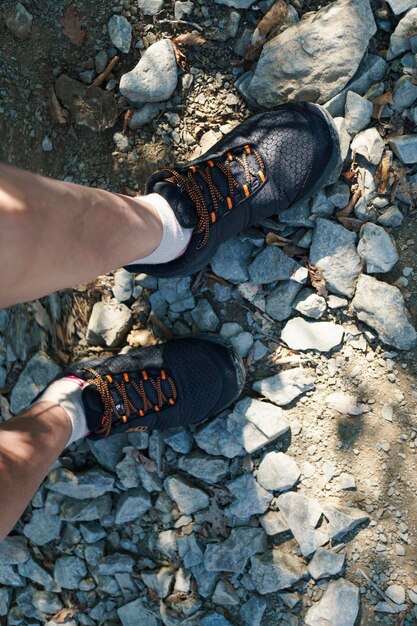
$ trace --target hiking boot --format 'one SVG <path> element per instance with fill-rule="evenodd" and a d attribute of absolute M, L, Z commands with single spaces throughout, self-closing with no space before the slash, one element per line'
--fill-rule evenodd
<path fill-rule="evenodd" d="M 190 243 L 181 256 L 167 263 L 153 265 L 140 263 L 127 266 L 127 270 L 162 277 L 181 277 L 197 272 L 208 264 L 221 244 L 250 225 L 256 224 L 267 217 L 276 214 L 315 194 L 326 184 L 333 181 L 341 164 L 338 134 L 331 118 L 320 105 L 306 103 L 294 103 L 252 116 L 239 125 L 202 156 L 183 167 L 167 168 L 156 173 L 147 181 L 146 193 L 157 193 L 166 198 L 182 227 L 194 229 Z"/>
<path fill-rule="evenodd" d="M 105 358 L 97 358 L 78 363 L 68 368 L 59 378 L 74 377 L 90 383 L 82 390 L 82 399 L 86 413 L 87 424 L 90 431 L 89 438 L 96 439 L 123 432 L 144 431 L 155 429 L 165 429 L 199 423 L 223 410 L 238 397 L 244 385 L 245 375 L 242 361 L 235 351 L 225 342 L 215 337 L 205 338 L 197 336 L 178 339 L 147 348 L 131 350 L 126 354 Z"/>

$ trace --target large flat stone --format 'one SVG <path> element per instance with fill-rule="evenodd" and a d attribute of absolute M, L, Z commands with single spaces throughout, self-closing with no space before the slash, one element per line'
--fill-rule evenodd
<path fill-rule="evenodd" d="M 352 302 L 352 306 L 358 318 L 363 321 L 376 331 L 380 340 L 385 343 L 401 350 L 408 350 L 417 344 L 417 332 L 411 324 L 406 311 L 403 296 L 398 288 L 377 280 L 370 276 L 362 275 L 359 279 L 355 296 Z"/>
<path fill-rule="evenodd" d="M 255 258 L 249 267 L 249 275 L 252 282 L 260 284 L 266 284 L 282 280 L 289 280 L 294 272 L 299 266 L 293 259 L 285 255 L 281 248 L 271 245 L 262 250 Z"/>
<path fill-rule="evenodd" d="M 215 544 L 208 544 L 204 556 L 204 561 L 205 569 L 210 572 L 215 571 L 227 571 L 239 574 L 243 573 L 249 558 L 259 552 L 263 552 L 267 547 L 267 539 L 264 531 L 258 528 L 236 528 L 231 531 L 230 536 L 223 542 Z"/>
<path fill-rule="evenodd" d="M 327 626 L 327 624 L 333 626 L 354 626 L 359 611 L 360 601 L 359 588 L 352 583 L 343 579 L 330 582 L 321 600 L 308 609 L 305 619 L 305 623 L 309 626 Z"/>
<path fill-rule="evenodd" d="M 321 352 L 327 352 L 340 345 L 342 341 L 344 333 L 343 327 L 332 322 L 313 322 L 305 320 L 302 318 L 293 318 L 285 326 L 281 334 L 281 338 L 291 349 L 300 350 L 311 350 Z"/>
<path fill-rule="evenodd" d="M 362 268 L 362 262 L 356 250 L 356 235 L 339 224 L 319 217 L 317 220 L 310 252 L 310 262 L 322 271 L 328 289 L 332 292 L 351 297 L 354 292 L 357 280 Z"/>
<path fill-rule="evenodd" d="M 292 368 L 294 369 L 285 370 L 273 376 L 255 382 L 252 387 L 257 392 L 279 406 L 284 406 L 290 403 L 297 398 L 307 392 L 315 389 L 313 371 L 302 368 Z"/>
<path fill-rule="evenodd" d="M 288 588 L 303 578 L 306 574 L 305 566 L 301 559 L 284 553 L 279 549 L 273 549 L 263 554 L 252 557 L 251 562 L 250 575 L 253 583 L 257 591 L 262 595 L 272 593 L 282 589 Z"/>
<path fill-rule="evenodd" d="M 368 0 L 338 0 L 316 12 L 310 14 L 298 23 L 286 29 L 265 45 L 254 74 L 248 86 L 248 91 L 260 106 L 269 108 L 293 100 L 306 100 L 324 103 L 342 90 L 355 73 L 367 49 L 369 41 L 376 31 L 376 26 Z"/>
<path fill-rule="evenodd" d="M 277 502 L 279 509 L 300 547 L 301 552 L 303 556 L 307 557 L 314 553 L 317 548 L 328 542 L 329 538 L 328 532 L 322 529 L 317 527 L 323 514 L 323 510 L 318 502 L 298 493 L 289 492 L 278 497 Z"/>
<path fill-rule="evenodd" d="M 247 519 L 253 515 L 264 513 L 267 509 L 271 501 L 273 496 L 262 487 L 261 487 L 252 474 L 246 473 L 229 482 L 226 485 L 231 494 L 235 497 L 235 501 L 227 507 L 226 511 L 239 518 Z"/>

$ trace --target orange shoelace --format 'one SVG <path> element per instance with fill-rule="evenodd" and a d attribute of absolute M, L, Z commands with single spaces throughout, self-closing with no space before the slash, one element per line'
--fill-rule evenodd
<path fill-rule="evenodd" d="M 99 393 L 104 407 L 101 426 L 95 432 L 107 436 L 110 434 L 113 415 L 123 423 L 127 422 L 132 413 L 138 413 L 141 418 L 150 410 L 158 412 L 167 404 L 174 405 L 177 397 L 177 391 L 173 379 L 166 374 L 165 370 L 161 370 L 159 375 L 155 376 L 151 376 L 144 370 L 141 371 L 141 378 L 137 381 L 129 377 L 128 373 L 123 373 L 124 382 L 118 382 L 109 374 L 102 376 L 95 370 L 86 366 L 84 369 L 92 374 L 95 378 L 89 379 L 89 383 L 95 386 Z M 118 410 L 114 399 L 111 394 L 110 388 L 110 384 L 113 384 L 123 400 L 125 414 L 121 415 Z M 140 398 L 142 407 L 138 407 L 132 402 L 128 395 L 126 386 L 128 382 Z M 152 386 L 156 393 L 157 399 L 157 404 L 152 403 L 145 389 L 145 381 Z M 162 389 L 162 381 L 166 381 L 170 387 L 172 397 L 167 397 Z M 147 427 L 136 427 L 128 430 L 147 430 Z"/>
<path fill-rule="evenodd" d="M 178 185 L 185 190 L 195 206 L 199 220 L 195 230 L 196 235 L 203 234 L 203 238 L 198 248 L 205 246 L 208 240 L 210 224 L 216 221 L 220 203 L 227 203 L 228 210 L 233 209 L 233 197 L 238 189 L 242 188 L 246 197 L 250 196 L 251 175 L 265 181 L 265 168 L 262 158 L 257 150 L 246 145 L 241 157 L 227 153 L 227 158 L 224 163 L 214 163 L 211 159 L 198 166 L 190 166 L 186 176 L 170 168 L 165 169 L 172 175 L 165 181 Z M 229 190 L 229 194 L 225 199 L 212 177 L 212 168 L 217 168 L 226 178 Z M 242 186 L 233 176 L 230 165 L 232 161 L 236 161 L 243 169 L 246 181 Z M 196 178 L 197 172 L 206 184 L 210 194 L 213 210 L 209 211 L 203 192 Z M 254 155 L 259 169 L 256 171 L 249 165 L 248 158 L 250 154 Z"/>

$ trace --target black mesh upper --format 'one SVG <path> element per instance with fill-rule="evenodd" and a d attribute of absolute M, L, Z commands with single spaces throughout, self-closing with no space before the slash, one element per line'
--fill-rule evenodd
<path fill-rule="evenodd" d="M 191 337 L 184 338 L 147 348 L 132 350 L 126 354 L 113 357 L 93 359 L 71 366 L 63 375 L 73 374 L 86 380 L 94 376 L 85 367 L 92 368 L 103 376 L 110 375 L 119 382 L 123 381 L 123 372 L 129 373 L 129 378 L 137 382 L 143 378 L 141 373 L 144 369 L 150 376 L 157 375 L 163 369 L 174 381 L 178 396 L 173 406 L 166 403 L 159 412 L 149 411 L 141 418 L 138 413 L 133 415 L 125 425 L 115 417 L 112 428 L 112 434 L 139 426 L 146 426 L 152 429 L 164 429 L 199 422 L 221 410 L 233 401 L 240 392 L 233 352 L 228 348 L 210 340 Z M 90 385 L 83 390 L 83 399 L 86 410 L 89 428 L 94 431 L 100 426 L 103 407 L 99 394 L 95 387 Z M 142 408 L 137 395 L 130 383 L 125 383 L 129 398 L 137 405 L 138 409 Z M 121 397 L 114 385 L 110 384 L 110 389 L 116 404 L 122 404 Z M 169 385 L 164 381 L 162 390 L 172 397 Z M 145 383 L 146 388 L 152 401 L 156 400 L 156 395 L 152 396 L 152 388 Z M 91 434 L 92 439 L 102 436 Z M 119 413 L 124 413 L 122 406 Z"/>
<path fill-rule="evenodd" d="M 200 249 L 201 236 L 194 235 L 185 253 L 179 258 L 165 264 L 155 265 L 138 264 L 129 266 L 130 270 L 166 277 L 187 275 L 205 267 L 214 255 L 219 245 L 249 225 L 254 224 L 269 216 L 289 208 L 291 204 L 311 194 L 318 181 L 327 182 L 333 172 L 339 153 L 337 136 L 326 116 L 317 105 L 305 103 L 295 103 L 250 117 L 222 139 L 204 155 L 181 168 L 176 168 L 179 173 L 185 174 L 192 165 L 199 166 L 209 159 L 225 161 L 227 152 L 242 149 L 248 144 L 258 150 L 266 166 L 266 182 L 257 185 L 247 200 L 241 192 L 240 201 L 231 211 L 226 211 L 210 228 L 210 236 L 207 244 Z M 171 185 L 168 199 L 178 218 L 186 226 L 190 226 L 192 205 L 178 187 Z M 169 175 L 165 170 L 150 177 L 147 186 L 147 193 L 156 190 L 164 195 L 164 190 L 159 184 Z M 211 197 L 203 183 L 202 188 L 210 208 Z M 177 203 L 172 196 L 177 190 Z"/>

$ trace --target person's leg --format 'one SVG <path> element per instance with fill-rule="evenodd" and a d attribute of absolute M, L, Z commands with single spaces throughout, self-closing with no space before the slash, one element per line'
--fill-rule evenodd
<path fill-rule="evenodd" d="M 42 402 L 31 407 L 21 415 L 12 418 L 0 424 L 0 491 L 2 495 L 2 504 L 0 516 L 0 542 L 5 538 L 20 517 L 50 468 L 68 443 L 71 435 L 72 427 L 70 419 L 66 411 L 57 404 L 50 402 Z"/>
<path fill-rule="evenodd" d="M 42 296 L 59 289 L 71 287 L 152 253 L 158 246 L 162 237 L 162 224 L 157 211 L 145 200 L 45 178 L 0 163 L 0 308 Z"/>

